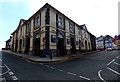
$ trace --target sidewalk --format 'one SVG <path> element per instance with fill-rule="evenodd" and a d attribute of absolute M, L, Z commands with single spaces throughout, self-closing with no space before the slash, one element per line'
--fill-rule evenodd
<path fill-rule="evenodd" d="M 93 53 L 97 51 L 93 51 L 85 53 L 78 54 L 63 56 L 65 57 L 56 57 L 52 58 L 52 60 L 49 58 L 41 58 L 38 56 L 33 56 L 26 54 L 18 53 L 5 50 L 1 50 L 4 52 L 12 53 L 13 55 L 21 58 L 27 60 L 31 62 L 44 63 L 54 63 L 61 62 L 69 60 L 80 57 L 81 56 L 89 53 Z"/>

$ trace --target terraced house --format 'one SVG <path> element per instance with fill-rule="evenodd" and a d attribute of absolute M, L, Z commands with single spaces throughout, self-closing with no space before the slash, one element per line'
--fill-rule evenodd
<path fill-rule="evenodd" d="M 33 15 L 27 20 L 21 19 L 17 28 L 12 34 L 13 38 L 12 43 L 12 51 L 17 52 L 23 53 L 27 53 L 30 55 L 34 55 L 42 57 L 47 57 L 47 55 L 51 55 L 55 57 L 58 56 L 69 55 L 83 52 L 84 51 L 96 50 L 95 41 L 95 36 L 93 35 L 89 32 L 88 31 L 85 24 L 83 25 L 79 25 L 77 24 L 69 18 L 53 7 L 47 3 L 41 8 Z"/>

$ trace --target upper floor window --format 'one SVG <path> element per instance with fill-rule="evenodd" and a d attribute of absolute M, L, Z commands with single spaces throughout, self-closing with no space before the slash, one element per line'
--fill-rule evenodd
<path fill-rule="evenodd" d="M 58 27 L 62 27 L 63 24 L 62 23 L 63 19 L 60 17 L 58 17 Z"/>
<path fill-rule="evenodd" d="M 36 19 L 36 26 L 39 25 L 40 25 L 40 19 L 39 15 Z"/>
<path fill-rule="evenodd" d="M 45 8 L 45 23 L 48 24 L 49 24 L 50 16 L 49 17 L 50 13 L 49 14 L 50 9 L 49 8 Z"/>
<path fill-rule="evenodd" d="M 70 31 L 73 32 L 74 32 L 74 30 L 75 26 L 72 24 L 70 24 Z"/>
<path fill-rule="evenodd" d="M 28 23 L 27 28 L 27 32 L 29 32 L 31 27 L 30 24 L 31 23 Z"/>
<path fill-rule="evenodd" d="M 78 33 L 80 36 L 80 29 L 78 29 Z"/>
<path fill-rule="evenodd" d="M 21 26 L 20 33 L 22 33 L 22 28 Z"/>

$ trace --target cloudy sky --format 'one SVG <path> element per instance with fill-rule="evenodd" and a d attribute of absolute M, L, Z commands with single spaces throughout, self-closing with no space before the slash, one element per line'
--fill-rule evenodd
<path fill-rule="evenodd" d="M 17 27 L 19 23 L 20 19 L 27 19 L 31 16 L 46 3 L 48 3 L 57 9 L 68 17 L 74 21 L 79 25 L 86 24 L 88 31 L 89 31 L 97 37 L 98 37 L 101 35 L 110 35 L 113 37 L 118 34 L 118 4 L 119 0 L 0 0 L 0 49 L 3 47 L 5 47 L 5 41 L 9 38 L 11 34 Z"/>

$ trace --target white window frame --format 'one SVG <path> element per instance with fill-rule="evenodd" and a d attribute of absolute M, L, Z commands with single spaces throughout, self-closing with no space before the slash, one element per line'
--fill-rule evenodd
<path fill-rule="evenodd" d="M 60 16 L 58 16 L 58 27 L 63 27 L 63 18 Z"/>

